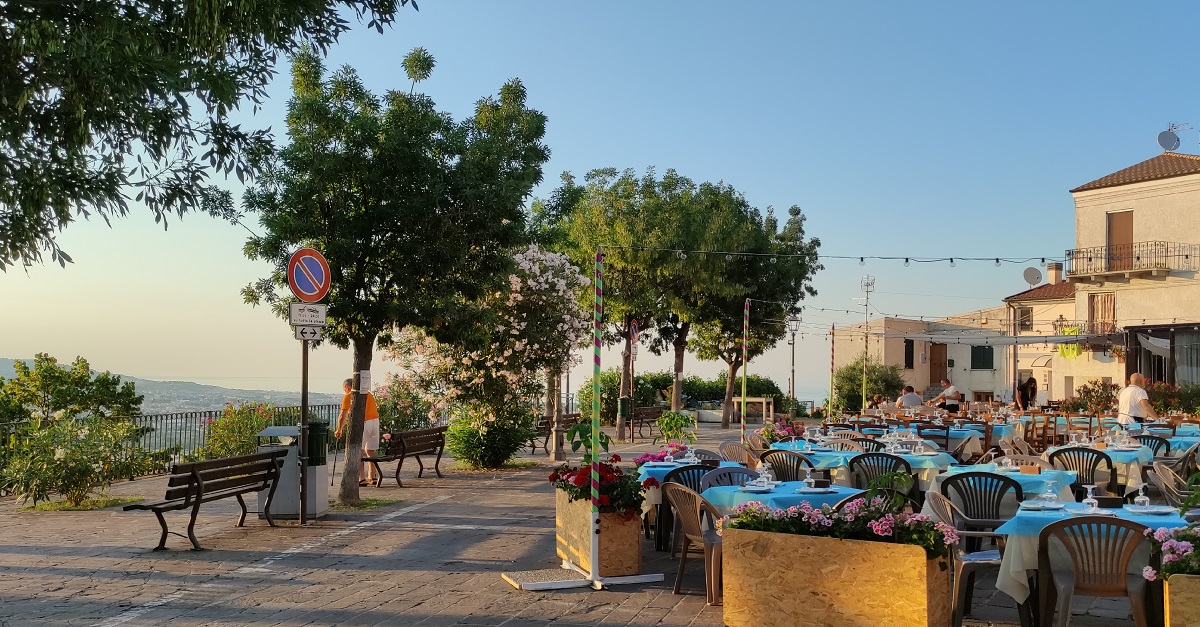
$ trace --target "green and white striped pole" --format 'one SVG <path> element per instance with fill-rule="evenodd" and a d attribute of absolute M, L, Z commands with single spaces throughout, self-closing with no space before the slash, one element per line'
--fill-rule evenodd
<path fill-rule="evenodd" d="M 598 247 L 595 259 L 594 347 L 594 360 L 592 400 L 591 448 L 592 454 L 591 471 L 592 530 L 591 537 L 589 579 L 594 582 L 599 582 L 599 508 L 600 486 L 599 461 L 600 441 L 600 393 L 603 293 L 603 252 Z"/>
<path fill-rule="evenodd" d="M 743 331 L 743 349 L 742 353 L 743 363 L 741 413 L 741 441 L 743 445 L 747 442 L 745 426 L 746 416 L 748 355 L 748 339 L 750 315 L 750 304 L 751 300 L 746 298 L 744 308 Z"/>

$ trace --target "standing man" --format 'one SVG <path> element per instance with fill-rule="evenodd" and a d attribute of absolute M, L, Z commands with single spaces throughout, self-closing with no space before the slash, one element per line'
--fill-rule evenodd
<path fill-rule="evenodd" d="M 960 391 L 947 379 L 943 378 L 940 382 L 944 389 L 940 394 L 931 401 L 932 404 L 939 408 L 952 413 L 957 413 L 960 407 L 960 403 L 962 396 Z"/>
<path fill-rule="evenodd" d="M 1143 423 L 1147 417 L 1152 418 L 1158 417 L 1148 399 L 1148 394 L 1143 388 L 1145 382 L 1142 373 L 1133 373 L 1130 377 L 1129 384 L 1118 395 L 1118 414 L 1117 421 L 1123 425 L 1129 425 L 1135 422 Z"/>
<path fill-rule="evenodd" d="M 375 398 L 369 391 L 366 397 L 362 443 L 364 457 L 373 457 L 377 450 L 380 438 L 379 423 L 379 415 Z M 353 379 L 346 379 L 343 383 L 344 394 L 334 436 L 339 440 L 349 420 L 353 391 Z M 373 466 L 364 461 L 360 473 L 360 486 L 373 485 L 378 479 L 375 475 Z"/>

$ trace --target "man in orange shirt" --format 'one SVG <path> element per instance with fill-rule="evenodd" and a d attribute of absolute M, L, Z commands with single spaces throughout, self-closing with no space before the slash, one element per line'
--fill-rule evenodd
<path fill-rule="evenodd" d="M 378 408 L 373 394 L 369 392 L 366 396 L 366 404 L 364 416 L 364 426 L 362 440 L 363 457 L 371 457 L 375 455 L 380 439 Z M 343 383 L 344 395 L 342 401 L 335 434 L 336 440 L 341 438 L 343 427 L 348 424 L 351 406 L 353 390 L 353 379 L 346 379 Z M 360 486 L 365 486 L 376 482 L 374 467 L 364 462 L 360 474 Z"/>

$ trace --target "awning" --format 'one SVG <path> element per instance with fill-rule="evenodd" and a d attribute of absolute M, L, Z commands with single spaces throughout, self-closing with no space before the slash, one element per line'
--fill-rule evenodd
<path fill-rule="evenodd" d="M 872 336 L 883 338 L 899 338 L 943 344 L 953 344 L 977 346 L 1001 346 L 1045 344 L 1049 345 L 1066 344 L 1086 344 L 1093 345 L 1111 342 L 1123 344 L 1123 335 L 1118 334 L 1110 335 L 1101 334 L 1079 335 L 1021 335 L 1017 336 L 966 334 L 915 334 L 893 333 L 876 333 Z"/>

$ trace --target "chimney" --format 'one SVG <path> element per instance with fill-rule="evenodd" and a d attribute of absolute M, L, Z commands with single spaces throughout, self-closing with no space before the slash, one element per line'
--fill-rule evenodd
<path fill-rule="evenodd" d="M 1052 262 L 1047 265 L 1048 275 L 1048 284 L 1052 285 L 1062 283 L 1063 265 L 1061 262 Z"/>

